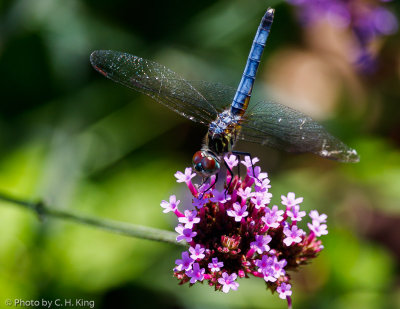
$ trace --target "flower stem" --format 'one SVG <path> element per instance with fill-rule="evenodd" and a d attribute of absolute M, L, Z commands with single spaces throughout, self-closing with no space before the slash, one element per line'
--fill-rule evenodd
<path fill-rule="evenodd" d="M 78 223 L 92 226 L 118 234 L 138 238 L 171 243 L 175 245 L 186 246 L 186 244 L 176 242 L 176 233 L 164 230 L 121 222 L 80 215 L 67 211 L 54 209 L 46 205 L 42 202 L 32 202 L 16 198 L 0 192 L 0 200 L 17 205 L 30 210 L 36 213 L 41 221 L 46 217 L 50 217 L 72 221 Z"/>

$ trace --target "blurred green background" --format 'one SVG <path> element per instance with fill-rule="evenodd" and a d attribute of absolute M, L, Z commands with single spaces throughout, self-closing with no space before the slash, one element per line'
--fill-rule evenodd
<path fill-rule="evenodd" d="M 381 66 L 374 74 L 365 75 L 356 71 L 348 56 L 352 38 L 346 29 L 335 29 L 323 23 L 303 28 L 296 19 L 295 8 L 281 1 L 237 0 L 202 1 L 48 0 L 0 0 L 0 191 L 29 200 L 41 199 L 54 207 L 83 214 L 171 230 L 175 224 L 173 215 L 163 215 L 159 202 L 175 192 L 180 200 L 186 195 L 185 186 L 176 184 L 173 174 L 189 165 L 194 152 L 199 149 L 206 129 L 179 116 L 144 96 L 111 82 L 94 71 L 89 62 L 89 54 L 95 49 L 111 49 L 128 52 L 163 64 L 188 79 L 222 82 L 235 87 L 240 79 L 254 34 L 267 6 L 276 7 L 276 16 L 259 71 L 254 96 L 259 99 L 272 92 L 284 103 L 302 111 L 320 121 L 335 135 L 357 150 L 361 158 L 359 164 L 340 164 L 308 154 L 288 154 L 252 144 L 238 143 L 237 149 L 249 151 L 261 159 L 263 169 L 270 173 L 274 205 L 280 203 L 280 195 L 292 191 L 305 199 L 304 210 L 317 209 L 328 214 L 329 235 L 322 237 L 325 248 L 314 262 L 294 275 L 294 308 L 400 308 L 400 86 L 400 39 L 399 33 L 374 41 L 373 50 Z M 286 308 L 286 303 L 265 289 L 263 281 L 257 278 L 240 280 L 240 290 L 227 294 L 217 293 L 206 285 L 179 286 L 171 274 L 175 259 L 180 257 L 181 247 L 116 235 L 93 228 L 50 218 L 40 222 L 34 214 L 7 203 L 0 202 L 0 309 L 6 299 L 75 299 L 94 300 L 97 308 Z M 398 2 L 389 4 L 399 17 L 400 7 Z"/>

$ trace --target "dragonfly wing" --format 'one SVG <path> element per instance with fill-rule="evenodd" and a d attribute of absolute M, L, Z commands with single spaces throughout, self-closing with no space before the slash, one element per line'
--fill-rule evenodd
<path fill-rule="evenodd" d="M 358 162 L 359 158 L 356 151 L 346 145 L 338 139 L 330 134 L 319 124 L 310 117 L 305 115 L 300 112 L 275 102 L 258 102 L 246 115 L 239 135 L 239 139 L 260 143 L 269 146 L 291 152 L 310 152 L 326 158 L 343 162 Z"/>
<path fill-rule="evenodd" d="M 215 107 L 219 114 L 231 106 L 236 90 L 235 88 L 226 85 L 221 83 L 215 83 L 204 81 L 189 81 L 191 85 L 193 85 L 205 98 L 209 102 Z"/>
<path fill-rule="evenodd" d="M 155 62 L 151 61 L 129 54 L 115 51 L 103 50 L 93 51 L 90 57 L 91 64 L 99 73 L 112 80 L 147 95 L 190 120 L 202 123 L 207 125 L 216 118 L 217 114 L 216 110 L 196 88 L 173 71 Z"/>

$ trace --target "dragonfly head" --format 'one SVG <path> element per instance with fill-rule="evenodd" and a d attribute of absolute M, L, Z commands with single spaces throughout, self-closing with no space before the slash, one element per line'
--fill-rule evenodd
<path fill-rule="evenodd" d="M 220 167 L 220 164 L 218 159 L 214 154 L 209 151 L 201 150 L 202 151 L 197 151 L 194 155 L 192 161 L 193 167 L 197 173 L 203 176 L 204 177 L 208 177 L 215 174 L 219 171 Z"/>

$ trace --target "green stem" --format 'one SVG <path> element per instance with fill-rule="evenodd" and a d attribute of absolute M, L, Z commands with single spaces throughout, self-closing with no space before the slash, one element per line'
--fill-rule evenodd
<path fill-rule="evenodd" d="M 33 211 L 38 215 L 39 219 L 43 219 L 45 217 L 50 217 L 72 221 L 78 223 L 92 226 L 118 234 L 124 235 L 137 238 L 152 240 L 170 243 L 177 245 L 185 246 L 187 244 L 175 242 L 176 234 L 169 231 L 132 224 L 84 216 L 61 210 L 54 209 L 47 206 L 42 202 L 31 202 L 15 198 L 6 194 L 0 192 L 0 200 L 14 204 Z"/>

